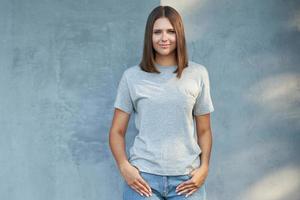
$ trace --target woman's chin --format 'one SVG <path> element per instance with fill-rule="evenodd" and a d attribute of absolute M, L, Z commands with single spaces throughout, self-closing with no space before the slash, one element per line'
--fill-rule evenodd
<path fill-rule="evenodd" d="M 171 53 L 173 53 L 168 50 L 164 50 L 162 51 L 158 51 L 157 53 L 162 56 L 167 56 L 171 54 Z"/>

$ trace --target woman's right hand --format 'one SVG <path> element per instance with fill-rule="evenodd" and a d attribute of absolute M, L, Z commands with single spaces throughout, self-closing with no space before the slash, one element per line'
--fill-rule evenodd
<path fill-rule="evenodd" d="M 150 186 L 149 185 L 141 176 L 138 169 L 132 165 L 128 162 L 129 163 L 124 164 L 121 166 L 120 167 L 120 171 L 125 180 L 129 186 L 141 195 L 144 196 L 144 195 L 148 197 L 151 196 L 152 196 L 152 191 Z"/>

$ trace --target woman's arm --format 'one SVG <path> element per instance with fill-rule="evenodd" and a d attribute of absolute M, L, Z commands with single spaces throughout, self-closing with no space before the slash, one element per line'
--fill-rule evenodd
<path fill-rule="evenodd" d="M 199 168 L 194 169 L 191 173 L 192 177 L 191 179 L 180 184 L 176 187 L 176 192 L 180 194 L 185 193 L 186 193 L 186 197 L 190 195 L 194 192 L 201 186 L 203 185 L 208 175 L 209 167 L 209 163 L 211 151 L 212 143 L 212 135 L 210 125 L 210 113 L 206 114 L 200 115 L 195 115 L 196 123 L 196 128 L 198 139 L 198 143 L 202 151 L 200 155 L 201 165 Z"/>
<path fill-rule="evenodd" d="M 201 155 L 200 153 L 201 166 L 205 167 L 208 171 L 210 158 L 211 153 L 212 143 L 212 134 L 210 122 L 210 113 L 207 114 L 195 116 L 196 122 L 196 127 L 198 139 L 198 143 L 202 151 Z"/>
<path fill-rule="evenodd" d="M 130 187 L 143 196 L 148 196 L 148 197 L 152 195 L 152 191 L 149 185 L 141 176 L 138 169 L 129 162 L 126 154 L 126 150 L 125 137 L 130 117 L 130 114 L 121 110 L 116 107 L 114 114 L 111 128 L 109 134 L 109 142 L 112 153 L 116 161 L 120 171 L 125 180 Z"/>
<path fill-rule="evenodd" d="M 126 153 L 125 136 L 127 129 L 130 116 L 131 115 L 118 109 L 115 109 L 114 116 L 113 115 L 112 125 L 110 129 L 109 136 L 109 142 L 112 153 L 120 170 L 122 170 L 122 167 L 127 165 L 128 163 L 129 165 L 128 159 Z"/>

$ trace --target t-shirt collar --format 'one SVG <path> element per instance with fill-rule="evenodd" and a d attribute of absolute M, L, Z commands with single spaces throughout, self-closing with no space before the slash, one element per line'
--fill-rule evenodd
<path fill-rule="evenodd" d="M 156 63 L 154 63 L 155 66 L 159 71 L 164 72 L 172 72 L 176 70 L 177 66 L 178 65 L 175 65 L 163 66 Z"/>

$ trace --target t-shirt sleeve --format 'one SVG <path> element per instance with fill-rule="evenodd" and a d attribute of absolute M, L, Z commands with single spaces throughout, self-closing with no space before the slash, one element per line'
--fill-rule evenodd
<path fill-rule="evenodd" d="M 133 103 L 131 97 L 129 88 L 127 78 L 125 72 L 124 72 L 118 84 L 117 92 L 114 104 L 114 107 L 122 110 L 126 112 L 127 113 L 131 114 L 133 110 Z"/>
<path fill-rule="evenodd" d="M 196 99 L 195 106 L 194 104 L 193 114 L 196 115 L 203 115 L 214 111 L 214 108 L 212 100 L 210 93 L 210 85 L 209 76 L 208 72 L 206 68 L 202 68 L 204 69 L 202 72 L 202 79 L 200 89 L 200 91 Z"/>

